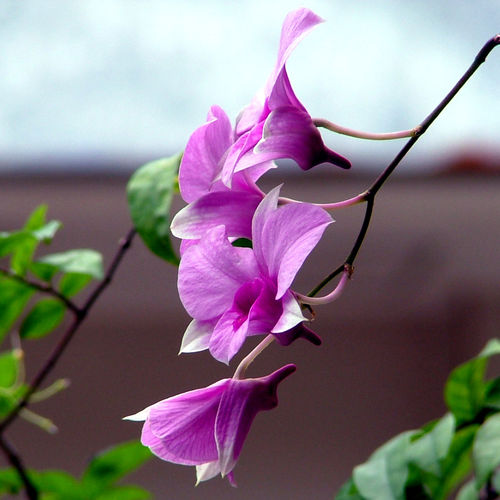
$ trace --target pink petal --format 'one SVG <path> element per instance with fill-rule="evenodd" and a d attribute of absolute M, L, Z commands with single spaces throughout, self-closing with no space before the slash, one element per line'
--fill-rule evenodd
<path fill-rule="evenodd" d="M 251 128 L 259 121 L 264 120 L 269 111 L 265 106 L 265 102 L 271 93 L 276 81 L 288 58 L 297 45 L 308 32 L 319 23 L 324 22 L 321 18 L 308 9 L 301 8 L 289 13 L 283 22 L 277 60 L 274 69 L 265 85 L 264 89 L 257 94 L 252 101 L 240 114 L 237 119 L 236 126 L 236 132 L 238 137 Z"/>
<path fill-rule="evenodd" d="M 184 251 L 179 268 L 178 281 L 178 289 L 181 300 L 186 310 L 196 320 L 208 320 L 220 316 L 231 306 L 234 295 L 242 284 L 253 279 L 257 274 L 257 267 L 253 253 L 250 248 L 236 248 L 228 241 L 224 226 L 218 226 L 208 231 L 205 235 L 197 244 L 190 246 Z"/>
<path fill-rule="evenodd" d="M 195 465 L 217 460 L 218 456 L 214 436 L 214 425 L 220 399 L 230 380 L 224 379 L 208 387 L 187 392 L 167 399 L 157 403 L 150 408 L 149 416 L 143 428 L 141 441 L 162 459 L 181 464 Z"/>
<path fill-rule="evenodd" d="M 231 380 L 221 399 L 215 425 L 216 440 L 219 454 L 219 461 L 222 475 L 229 474 L 233 469 L 238 459 L 244 442 L 254 418 L 259 411 L 273 409 L 278 403 L 276 391 L 279 383 L 296 369 L 295 365 L 290 364 L 283 367 L 268 376 L 255 379 Z"/>
<path fill-rule="evenodd" d="M 212 106 L 208 114 L 206 123 L 194 131 L 188 140 L 179 171 L 179 184 L 182 197 L 187 202 L 192 202 L 212 190 L 212 185 L 219 174 L 220 168 L 219 164 L 227 149 L 231 146 L 233 134 L 230 121 L 225 112 L 219 106 Z"/>
<path fill-rule="evenodd" d="M 274 326 L 271 331 L 273 333 L 278 333 L 288 331 L 300 323 L 306 320 L 302 313 L 301 308 L 294 295 L 287 289 L 281 299 L 282 310 L 283 312 Z"/>
<path fill-rule="evenodd" d="M 242 315 L 240 311 L 230 309 L 223 314 L 218 322 L 210 339 L 209 346 L 210 352 L 214 358 L 226 364 L 230 361 L 239 350 L 246 339 L 249 321 L 248 317 Z"/>
<path fill-rule="evenodd" d="M 225 225 L 228 236 L 251 238 L 251 221 L 256 208 L 262 199 L 262 196 L 254 191 L 219 191 L 204 195 L 178 212 L 172 221 L 171 230 L 174 236 L 185 239 L 200 239 L 206 231 L 216 226 Z"/>
<path fill-rule="evenodd" d="M 253 221 L 253 248 L 260 267 L 267 270 L 268 275 L 277 285 L 276 299 L 281 298 L 288 289 L 305 259 L 318 242 L 326 228 L 332 221 L 328 213 L 319 207 L 304 203 L 292 204 L 277 207 L 277 203 L 280 187 L 276 187 L 266 196 L 257 209 Z"/>

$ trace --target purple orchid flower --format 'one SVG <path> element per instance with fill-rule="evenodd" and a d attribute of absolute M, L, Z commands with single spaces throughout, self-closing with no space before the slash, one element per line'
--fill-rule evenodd
<path fill-rule="evenodd" d="M 277 61 L 275 67 L 264 88 L 240 114 L 236 124 L 237 139 L 227 155 L 222 171 L 221 178 L 226 185 L 231 186 L 234 174 L 261 162 L 284 158 L 292 158 L 302 170 L 307 170 L 321 163 L 328 162 L 344 168 L 350 168 L 350 161 L 326 147 L 317 128 L 309 114 L 294 94 L 286 70 L 285 64 L 291 52 L 307 33 L 323 20 L 309 9 L 300 8 L 289 13 L 283 22 Z"/>
<path fill-rule="evenodd" d="M 275 167 L 274 160 L 281 158 L 292 158 L 304 171 L 325 161 L 346 168 L 350 167 L 349 161 L 326 147 L 317 128 L 306 110 L 294 94 L 284 65 L 291 52 L 307 33 L 323 20 L 308 9 L 302 8 L 288 14 L 283 24 L 276 65 L 264 88 L 240 114 L 234 131 L 225 112 L 219 106 L 213 106 L 208 113 L 207 122 L 196 130 L 188 141 L 179 171 L 179 184 L 182 197 L 189 204 L 174 217 L 171 228 L 173 235 L 183 239 L 198 239 L 209 229 L 221 224 L 227 227 L 228 236 L 250 238 L 252 215 L 264 195 L 254 183 L 268 170 Z"/>
<path fill-rule="evenodd" d="M 220 473 L 222 477 L 227 476 L 231 484 L 235 486 L 233 471 L 254 418 L 259 411 L 275 408 L 278 404 L 277 387 L 280 382 L 296 370 L 295 364 L 288 364 L 267 376 L 253 379 L 223 379 L 207 387 L 187 392 L 161 401 L 125 419 L 135 421 L 145 421 L 142 432 L 141 442 L 160 458 L 170 462 L 186 465 L 195 465 L 197 470 L 197 483 L 213 478 Z"/>
<path fill-rule="evenodd" d="M 306 319 L 301 312 L 301 308 L 290 287 L 305 259 L 315 246 L 332 220 L 328 213 L 319 207 L 303 203 L 278 206 L 280 186 L 272 190 L 260 203 L 253 218 L 251 238 L 254 248 L 241 248 L 231 245 L 225 226 L 218 226 L 207 231 L 197 244 L 185 248 L 179 269 L 178 282 L 179 295 L 184 306 L 193 319 L 183 337 L 181 352 L 193 352 L 208 349 L 217 360 L 228 363 L 242 345 L 247 336 L 272 333 L 285 346 L 298 335 L 309 336 L 302 324 Z"/>

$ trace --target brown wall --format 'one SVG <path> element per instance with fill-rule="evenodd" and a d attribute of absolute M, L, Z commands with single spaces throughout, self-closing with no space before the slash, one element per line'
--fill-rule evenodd
<path fill-rule="evenodd" d="M 250 375 L 261 376 L 288 362 L 296 363 L 299 370 L 281 385 L 279 408 L 257 416 L 235 472 L 240 487 L 235 490 L 219 479 L 194 487 L 194 469 L 153 460 L 133 478 L 153 491 L 157 499 L 276 499 L 331 498 L 356 464 L 364 460 L 373 449 L 395 433 L 416 427 L 445 412 L 441 392 L 447 374 L 452 367 L 476 353 L 488 338 L 498 334 L 500 323 L 500 284 L 499 178 L 453 176 L 423 179 L 392 179 L 378 195 L 372 224 L 356 265 L 354 277 L 343 296 L 335 303 L 317 309 L 314 327 L 325 343 L 319 348 L 299 341 L 286 349 L 274 345 L 253 364 Z M 139 437 L 140 423 L 124 422 L 120 418 L 165 397 L 205 385 L 231 375 L 231 370 L 210 358 L 207 353 L 177 356 L 180 340 L 188 320 L 175 291 L 176 270 L 148 253 L 140 241 L 136 241 L 112 284 L 100 300 L 51 377 L 70 377 L 70 389 L 33 409 L 53 419 L 61 430 L 52 437 L 20 420 L 8 433 L 29 466 L 37 468 L 63 468 L 77 474 L 94 451 L 119 441 Z M 58 250 L 87 247 L 102 251 L 107 263 L 130 225 L 124 193 L 125 177 L 0 178 L 0 231 L 18 228 L 29 211 L 40 202 L 50 203 L 49 215 L 65 223 L 53 246 Z M 335 220 L 294 287 L 305 293 L 323 276 L 339 265 L 349 250 L 362 219 L 361 206 L 334 213 Z M 287 179 L 285 194 L 309 200 L 332 201 L 356 194 L 368 185 L 369 179 L 344 180 L 310 174 L 305 180 Z M 58 334 L 26 345 L 28 370 L 31 375 L 57 339 Z"/>

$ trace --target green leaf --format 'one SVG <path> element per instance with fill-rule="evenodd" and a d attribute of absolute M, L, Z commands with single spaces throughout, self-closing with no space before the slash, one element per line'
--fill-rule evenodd
<path fill-rule="evenodd" d="M 19 360 L 20 359 L 19 354 L 16 350 L 5 352 L 0 354 L 0 387 L 4 388 L 8 388 L 15 384 L 17 379 Z"/>
<path fill-rule="evenodd" d="M 17 473 L 13 468 L 0 470 L 0 495 L 2 496 L 8 493 L 12 494 L 16 494 L 20 492 L 23 488 L 23 484 Z"/>
<path fill-rule="evenodd" d="M 427 432 L 411 443 L 411 445 L 408 450 L 408 458 L 421 469 L 437 476 L 441 474 L 441 462 L 446 456 L 452 441 L 455 425 L 455 420 L 453 414 L 447 414 L 440 420 Z"/>
<path fill-rule="evenodd" d="M 499 377 L 487 382 L 486 389 L 486 393 L 484 403 L 485 406 L 496 410 L 500 410 L 500 377 Z"/>
<path fill-rule="evenodd" d="M 478 425 L 470 425 L 457 431 L 454 435 L 447 455 L 441 463 L 441 472 L 440 476 L 426 476 L 425 483 L 428 487 L 433 499 L 438 500 L 445 500 L 449 495 L 464 479 L 471 471 L 472 467 L 471 456 L 472 446 L 475 434 L 478 428 Z"/>
<path fill-rule="evenodd" d="M 58 221 L 45 222 L 47 209 L 47 205 L 42 205 L 35 209 L 28 219 L 22 231 L 27 237 L 24 241 L 22 245 L 17 246 L 14 250 L 11 260 L 11 268 L 19 275 L 24 276 L 32 260 L 35 250 L 40 242 L 49 243 L 61 225 Z"/>
<path fill-rule="evenodd" d="M 74 273 L 70 273 L 63 275 L 59 283 L 59 292 L 64 296 L 68 298 L 73 296 L 80 292 L 90 282 L 91 278 L 89 275 Z"/>
<path fill-rule="evenodd" d="M 151 493 L 143 488 L 138 486 L 130 485 L 124 486 L 116 486 L 108 489 L 97 496 L 94 500 L 146 500 L 152 498 Z"/>
<path fill-rule="evenodd" d="M 405 486 L 408 476 L 407 454 L 410 444 L 411 437 L 415 431 L 409 431 L 399 435 L 392 439 L 376 450 L 367 462 L 354 468 L 353 475 L 354 482 L 361 495 L 367 499 L 383 500 L 403 500 Z"/>
<path fill-rule="evenodd" d="M 456 497 L 456 500 L 479 500 L 479 495 L 476 490 L 473 479 L 464 484 L 460 490 L 459 491 Z"/>
<path fill-rule="evenodd" d="M 9 233 L 5 232 L 0 232 L 0 257 L 3 257 L 14 252 L 19 248 L 25 246 L 31 245 L 36 240 L 32 234 L 21 231 Z"/>
<path fill-rule="evenodd" d="M 102 279 L 103 275 L 102 261 L 102 257 L 100 253 L 94 250 L 88 249 L 77 249 L 59 253 L 47 255 L 42 257 L 33 263 L 36 266 L 41 263 L 45 266 L 49 266 L 58 271 L 66 273 L 74 273 L 83 274 L 98 279 Z"/>
<path fill-rule="evenodd" d="M 359 493 L 351 477 L 341 488 L 335 497 L 335 500 L 365 500 Z"/>
<path fill-rule="evenodd" d="M 32 473 L 33 482 L 39 493 L 43 493 L 42 497 L 43 499 L 66 500 L 83 500 L 86 498 L 82 494 L 82 490 L 81 485 L 78 480 L 64 471 L 56 470 L 47 470 L 49 471 L 35 472 Z"/>
<path fill-rule="evenodd" d="M 475 471 L 475 481 L 477 489 L 481 488 L 486 482 L 497 466 L 500 465 L 500 412 L 490 417 L 481 425 L 476 434 L 473 446 L 473 459 Z"/>
<path fill-rule="evenodd" d="M 60 324 L 64 317 L 66 309 L 64 304 L 59 300 L 51 298 L 48 298 L 39 300 L 22 322 L 20 329 L 20 337 L 28 339 L 40 338 L 54 330 Z"/>
<path fill-rule="evenodd" d="M 2 340 L 13 324 L 22 312 L 27 303 L 34 292 L 34 289 L 20 282 L 6 278 L 0 278 L 0 341 Z"/>
<path fill-rule="evenodd" d="M 8 414 L 15 406 L 18 402 L 25 394 L 28 386 L 24 384 L 19 386 L 15 386 L 15 388 L 11 388 L 7 393 L 0 393 L 0 418 L 2 418 Z"/>
<path fill-rule="evenodd" d="M 139 441 L 133 441 L 123 443 L 102 452 L 93 458 L 83 476 L 82 483 L 87 488 L 91 487 L 94 492 L 101 492 L 117 480 L 130 473 L 139 467 L 152 456 L 150 450 L 142 445 Z"/>
<path fill-rule="evenodd" d="M 127 197 L 132 220 L 136 229 L 147 247 L 156 255 L 172 264 L 178 265 L 179 260 L 173 249 L 170 237 L 170 223 L 169 212 L 174 192 L 177 175 L 182 156 L 181 154 L 175 156 L 151 162 L 143 166 L 133 174 L 127 185 Z"/>
<path fill-rule="evenodd" d="M 497 339 L 492 339 L 486 346 L 478 356 L 454 369 L 448 379 L 445 388 L 445 400 L 448 407 L 456 417 L 458 426 L 465 422 L 473 422 L 485 404 L 485 400 L 487 387 L 484 381 L 484 376 L 488 358 L 494 355 L 500 354 L 500 341 Z"/>

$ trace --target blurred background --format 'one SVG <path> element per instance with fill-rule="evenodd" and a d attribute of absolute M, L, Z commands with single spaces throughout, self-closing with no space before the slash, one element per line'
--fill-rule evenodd
<path fill-rule="evenodd" d="M 320 348 L 298 342 L 288 348 L 272 347 L 252 367 L 251 376 L 261 376 L 288 362 L 295 362 L 299 370 L 279 387 L 280 407 L 257 417 L 236 469 L 237 491 L 218 479 L 194 488 L 194 469 L 152 460 L 131 479 L 150 489 L 158 499 L 227 498 L 301 499 L 306 497 L 331 498 L 355 465 L 366 459 L 372 450 L 397 432 L 413 428 L 445 413 L 441 389 L 451 368 L 479 351 L 487 339 L 498 334 L 500 324 L 499 197 L 500 176 L 499 107 L 500 52 L 495 51 L 415 147 L 377 197 L 373 221 L 349 287 L 337 303 L 317 309 L 314 328 L 324 340 Z M 299 4 L 289 1 L 122 1 L 2 0 L 0 10 L 0 230 L 17 229 L 36 204 L 49 203 L 49 216 L 65 223 L 50 251 L 89 247 L 102 251 L 108 264 L 130 224 L 124 189 L 131 172 L 144 162 L 182 150 L 190 133 L 204 121 L 209 106 L 219 103 L 233 118 L 265 81 L 274 64 L 282 19 Z M 20 420 L 8 433 L 31 468 L 62 468 L 79 475 L 91 455 L 108 445 L 139 436 L 140 425 L 120 419 L 166 397 L 211 383 L 233 372 L 204 353 L 177 356 L 181 336 L 189 320 L 175 292 L 176 270 L 150 254 L 137 239 L 112 285 L 104 294 L 50 379 L 69 377 L 73 385 L 67 391 L 33 409 L 54 420 L 60 432 L 52 437 Z M 433 109 L 463 73 L 484 43 L 499 30 L 500 15 L 496 1 L 353 2 L 316 0 L 306 5 L 325 19 L 295 50 L 286 65 L 296 94 L 314 117 L 322 117 L 351 128 L 379 132 L 413 128 Z M 325 165 L 305 174 L 288 165 L 264 179 L 262 187 L 267 190 L 286 179 L 285 194 L 309 201 L 336 201 L 363 191 L 401 148 L 402 142 L 373 143 L 326 133 L 327 144 L 353 161 L 352 171 L 340 173 Z M 295 288 L 304 293 L 342 262 L 351 247 L 362 219 L 362 206 L 334 213 L 335 221 L 296 282 Z M 26 345 L 28 376 L 32 376 L 57 339 L 58 334 Z"/>

